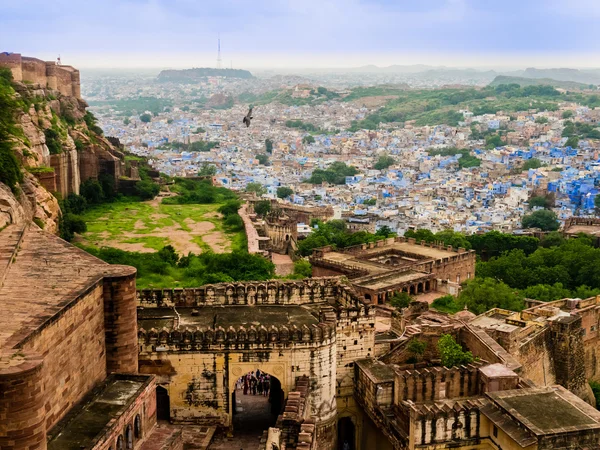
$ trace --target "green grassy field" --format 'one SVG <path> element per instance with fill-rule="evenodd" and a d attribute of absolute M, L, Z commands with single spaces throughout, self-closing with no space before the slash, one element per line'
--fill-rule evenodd
<path fill-rule="evenodd" d="M 172 245 L 180 255 L 185 255 L 191 252 L 197 254 L 208 251 L 222 253 L 242 249 L 245 244 L 245 236 L 243 231 L 231 232 L 224 227 L 222 217 L 217 211 L 221 204 L 201 204 L 165 205 L 156 200 L 145 202 L 124 201 L 104 204 L 90 209 L 83 216 L 89 230 L 75 241 L 82 246 L 111 247 L 129 251 L 148 252 L 159 250 L 166 245 Z"/>

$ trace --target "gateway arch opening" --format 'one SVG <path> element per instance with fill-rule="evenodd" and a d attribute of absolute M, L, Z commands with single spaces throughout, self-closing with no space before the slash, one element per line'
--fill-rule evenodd
<path fill-rule="evenodd" d="M 278 416 L 281 412 L 284 404 L 284 393 L 281 387 L 281 382 L 275 377 L 258 369 L 241 376 L 236 382 L 232 397 L 233 427 L 235 434 L 261 434 L 265 430 L 275 425 Z"/>

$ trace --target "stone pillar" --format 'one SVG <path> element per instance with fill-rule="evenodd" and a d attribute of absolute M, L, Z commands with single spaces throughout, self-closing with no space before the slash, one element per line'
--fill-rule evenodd
<path fill-rule="evenodd" d="M 107 373 L 138 373 L 138 357 L 137 316 L 136 285 L 135 279 L 136 269 L 129 266 L 114 266 L 108 266 L 104 279 L 104 294 L 105 332 Z"/>
<path fill-rule="evenodd" d="M 46 439 L 43 379 L 42 374 L 43 360 L 41 356 L 33 354 L 24 354 L 19 350 L 11 350 L 0 353 L 0 449 L 41 450 L 46 450 Z"/>

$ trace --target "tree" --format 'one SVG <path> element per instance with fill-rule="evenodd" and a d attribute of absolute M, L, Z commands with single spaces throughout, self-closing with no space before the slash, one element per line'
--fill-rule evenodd
<path fill-rule="evenodd" d="M 525 171 L 531 169 L 536 169 L 542 167 L 542 164 L 540 160 L 536 158 L 531 158 L 524 163 L 523 167 L 523 171 Z"/>
<path fill-rule="evenodd" d="M 218 211 L 226 217 L 230 215 L 237 214 L 241 206 L 241 202 L 240 201 L 236 199 L 231 199 L 233 200 L 229 200 L 219 207 Z"/>
<path fill-rule="evenodd" d="M 383 225 L 376 231 L 375 235 L 386 237 L 395 236 L 396 234 L 389 226 L 385 225 Z"/>
<path fill-rule="evenodd" d="M 127 126 L 128 125 L 130 124 L 130 120 L 129 118 L 125 118 L 123 122 L 123 124 Z"/>
<path fill-rule="evenodd" d="M 267 193 L 267 189 L 261 184 L 256 182 L 251 182 L 246 186 L 245 191 L 249 193 L 254 193 L 259 197 Z"/>
<path fill-rule="evenodd" d="M 375 198 L 369 198 L 371 199 L 364 200 L 362 204 L 366 206 L 375 206 L 377 203 L 377 199 Z"/>
<path fill-rule="evenodd" d="M 136 183 L 135 188 L 137 194 L 140 198 L 144 200 L 148 200 L 152 199 L 157 196 L 160 191 L 160 186 L 156 183 L 152 181 L 148 180 L 141 180 Z"/>
<path fill-rule="evenodd" d="M 315 143 L 316 142 L 315 139 L 312 135 L 306 135 L 308 136 L 304 136 L 302 140 L 302 143 L 306 145 Z"/>
<path fill-rule="evenodd" d="M 82 195 L 78 195 L 73 193 L 70 193 L 61 206 L 62 212 L 69 212 L 75 214 L 83 214 L 87 209 L 87 203 L 86 199 Z"/>
<path fill-rule="evenodd" d="M 578 148 L 579 140 L 580 139 L 576 136 L 572 136 L 568 138 L 565 144 L 566 147 L 577 148 Z"/>
<path fill-rule="evenodd" d="M 539 228 L 543 231 L 554 231 L 559 229 L 559 223 L 556 214 L 552 211 L 544 209 L 536 211 L 528 215 L 525 215 L 522 219 L 522 224 L 523 228 Z"/>
<path fill-rule="evenodd" d="M 450 314 L 454 314 L 458 312 L 463 309 L 457 302 L 454 296 L 449 294 L 444 296 L 443 296 L 436 299 L 432 302 L 431 306 L 438 311 L 445 312 Z"/>
<path fill-rule="evenodd" d="M 547 117 L 542 116 L 538 116 L 535 120 L 535 123 L 540 124 L 547 124 L 549 121 Z"/>
<path fill-rule="evenodd" d="M 528 202 L 529 206 L 530 209 L 534 207 L 539 207 L 546 208 L 550 206 L 549 202 L 547 198 L 543 196 L 537 196 L 530 198 Z"/>
<path fill-rule="evenodd" d="M 457 366 L 470 364 L 474 361 L 474 357 L 470 351 L 464 351 L 459 343 L 458 344 L 452 336 L 448 334 L 443 334 L 438 342 L 438 349 L 440 353 L 441 361 L 443 366 L 450 368 Z"/>
<path fill-rule="evenodd" d="M 271 211 L 271 205 L 270 201 L 266 200 L 256 202 L 254 206 L 254 210 L 257 215 L 264 217 Z"/>
<path fill-rule="evenodd" d="M 540 245 L 545 248 L 555 247 L 559 247 L 565 240 L 563 236 L 560 232 L 556 231 L 552 231 L 543 237 Z"/>
<path fill-rule="evenodd" d="M 153 117 L 149 114 L 145 113 L 141 115 L 140 114 L 140 118 L 141 122 L 146 123 L 147 123 L 151 122 L 152 118 Z"/>
<path fill-rule="evenodd" d="M 309 261 L 305 259 L 298 259 L 294 264 L 294 274 L 303 278 L 308 278 L 312 276 L 312 267 Z"/>
<path fill-rule="evenodd" d="M 354 176 L 359 172 L 354 166 L 348 166 L 342 162 L 336 161 L 325 170 L 321 169 L 315 169 L 312 174 L 308 182 L 314 184 L 320 184 L 325 181 L 331 184 L 335 184 L 340 185 L 345 184 L 347 176 Z"/>
<path fill-rule="evenodd" d="M 294 194 L 294 192 L 291 188 L 283 186 L 277 188 L 277 196 L 282 199 L 289 197 Z"/>
<path fill-rule="evenodd" d="M 211 177 L 217 174 L 217 169 L 215 165 L 207 163 L 204 163 L 198 172 L 198 176 L 209 176 Z"/>
<path fill-rule="evenodd" d="M 418 362 L 423 356 L 427 347 L 427 343 L 418 339 L 414 338 L 409 341 L 407 345 L 407 349 L 412 355 L 407 362 L 412 362 L 410 361 Z"/>
<path fill-rule="evenodd" d="M 494 148 L 503 146 L 504 144 L 499 134 L 493 134 L 486 137 L 486 148 L 489 149 L 494 149 Z"/>
<path fill-rule="evenodd" d="M 257 153 L 256 158 L 259 162 L 259 164 L 267 166 L 269 165 L 269 160 L 268 155 L 264 154 L 258 154 Z"/>
<path fill-rule="evenodd" d="M 93 205 L 102 203 L 105 199 L 102 187 L 98 181 L 92 179 L 88 179 L 81 184 L 80 189 L 80 195 L 86 199 L 87 203 Z"/>
<path fill-rule="evenodd" d="M 271 154 L 272 154 L 273 148 L 273 142 L 272 140 L 267 138 L 265 141 L 265 149 L 266 153 Z"/>
<path fill-rule="evenodd" d="M 562 113 L 562 119 L 568 119 L 573 118 L 575 114 L 574 113 L 572 110 L 567 110 Z"/>
<path fill-rule="evenodd" d="M 410 303 L 414 300 L 408 293 L 404 292 L 402 292 L 394 294 L 390 300 L 390 305 L 396 308 L 396 309 L 400 309 L 408 307 Z"/>
<path fill-rule="evenodd" d="M 388 155 L 381 155 L 377 161 L 374 166 L 374 169 L 379 170 L 383 170 L 395 164 L 395 162 L 396 162 L 394 158 Z"/>
<path fill-rule="evenodd" d="M 493 308 L 500 308 L 515 311 L 523 310 L 524 306 L 522 295 L 516 290 L 504 283 L 492 278 L 481 278 L 477 277 L 466 282 L 456 302 L 461 308 L 466 305 L 468 309 L 476 314 L 480 314 Z"/>
<path fill-rule="evenodd" d="M 236 213 L 237 214 L 230 214 L 226 216 L 224 220 L 224 224 L 231 230 L 228 231 L 236 231 L 241 230 L 244 228 L 244 224 L 243 220 L 240 215 Z"/>
<path fill-rule="evenodd" d="M 596 215 L 600 216 L 600 194 L 597 194 L 594 199 L 594 203 L 595 207 Z"/>

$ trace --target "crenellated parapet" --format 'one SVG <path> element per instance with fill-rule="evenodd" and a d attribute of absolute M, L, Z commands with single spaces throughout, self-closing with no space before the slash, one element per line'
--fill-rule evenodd
<path fill-rule="evenodd" d="M 250 305 L 297 305 L 326 302 L 334 299 L 341 288 L 339 277 L 327 277 L 329 278 L 309 279 L 298 281 L 286 281 L 272 280 L 261 282 L 244 282 L 211 284 L 196 288 L 154 289 L 143 289 L 137 291 L 138 304 L 145 307 L 162 306 L 193 307 L 209 306 Z"/>
<path fill-rule="evenodd" d="M 335 323 L 322 323 L 298 326 L 274 325 L 267 327 L 263 325 L 244 327 L 231 327 L 204 328 L 200 327 L 169 330 L 165 328 L 158 330 L 154 328 L 147 330 L 140 328 L 138 332 L 138 338 L 139 346 L 147 351 L 155 351 L 159 349 L 166 351 L 197 351 L 215 348 L 224 350 L 247 349 L 249 345 L 258 348 L 276 348 L 281 346 L 298 345 L 320 345 L 330 342 L 335 339 L 336 332 Z"/>
<path fill-rule="evenodd" d="M 397 370 L 395 378 L 395 404 L 400 404 L 404 401 L 419 402 L 433 402 L 446 399 L 466 397 L 478 395 L 480 390 L 480 368 L 483 362 L 475 362 L 465 366 L 447 368 L 442 366 L 419 369 L 403 370 Z"/>
<path fill-rule="evenodd" d="M 369 303 L 359 296 L 352 287 L 342 282 L 339 277 L 328 277 L 287 282 L 276 280 L 261 282 L 249 282 L 210 284 L 197 288 L 153 289 L 137 290 L 138 305 L 146 308 L 159 307 L 173 307 L 232 306 L 302 305 L 335 302 L 338 310 L 349 309 L 355 310 L 359 314 L 369 314 Z"/>

